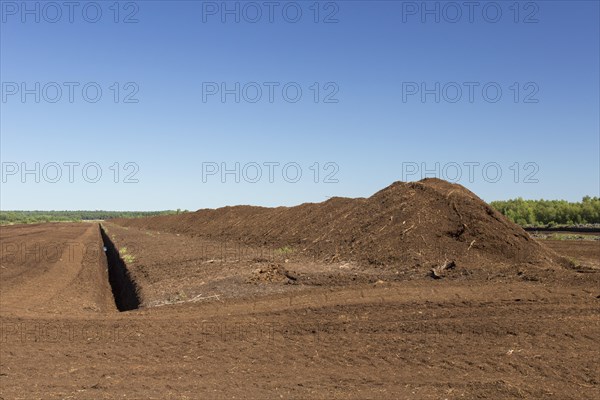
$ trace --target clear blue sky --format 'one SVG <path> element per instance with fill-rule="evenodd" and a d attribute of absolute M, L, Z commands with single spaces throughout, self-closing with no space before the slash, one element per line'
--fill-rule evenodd
<path fill-rule="evenodd" d="M 420 180 L 423 166 L 434 171 L 428 174 L 455 179 L 458 164 L 463 175 L 458 182 L 488 201 L 518 197 L 580 199 L 585 195 L 599 195 L 599 86 L 599 1 L 552 1 L 520 2 L 516 8 L 513 1 L 481 2 L 471 10 L 458 2 L 345 1 L 320 2 L 317 16 L 314 1 L 279 2 L 271 9 L 262 2 L 226 2 L 229 10 L 239 9 L 239 15 L 223 13 L 222 2 L 180 1 L 120 2 L 118 16 L 112 1 L 80 2 L 71 10 L 40 2 L 2 2 L 0 71 L 2 84 L 1 121 L 2 209 L 98 209 L 117 210 L 194 209 L 239 204 L 274 206 L 322 201 L 330 196 L 365 197 L 397 180 Z M 235 182 L 235 175 L 202 175 L 223 162 L 231 170 L 240 162 L 240 183 Z M 223 82 L 231 90 L 240 82 L 239 104 L 233 94 L 212 94 Z M 284 179 L 282 165 L 290 163 L 301 168 L 303 177 L 295 184 L 293 165 Z M 97 166 L 103 175 L 95 184 L 83 179 L 82 166 L 89 163 L 86 179 L 93 182 Z M 22 166 L 34 170 L 39 162 L 39 184 L 34 173 L 22 176 Z M 260 164 L 263 176 L 254 184 L 256 164 Z M 269 162 L 275 162 L 273 182 L 269 182 Z M 114 183 L 114 163 L 119 162 L 118 183 Z M 138 183 L 122 182 L 130 171 Z M 293 104 L 296 87 L 302 89 L 302 97 Z M 70 182 L 68 162 L 77 162 Z M 320 174 L 315 184 L 314 163 L 319 162 Z M 254 103 L 257 85 L 262 88 L 262 97 Z M 421 84 L 433 91 L 421 98 Z M 57 163 L 63 173 L 55 184 Z M 96 86 L 103 94 L 94 104 Z M 330 183 L 323 182 L 328 174 L 336 172 Z M 494 103 L 498 86 L 503 96 Z M 501 168 L 502 178 L 495 179 L 496 169 Z M 268 84 L 275 90 L 270 102 Z M 282 89 L 288 83 L 287 102 Z M 73 102 L 69 98 L 69 84 L 73 89 Z"/>

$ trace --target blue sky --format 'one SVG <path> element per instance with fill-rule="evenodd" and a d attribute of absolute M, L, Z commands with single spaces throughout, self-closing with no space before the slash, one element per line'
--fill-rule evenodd
<path fill-rule="evenodd" d="M 2 1 L 0 68 L 2 87 L 1 111 L 2 209 L 97 209 L 118 210 L 195 209 L 240 204 L 272 206 L 324 201 L 331 196 L 364 197 L 398 180 L 417 180 L 424 176 L 437 176 L 461 183 L 487 201 L 512 198 L 562 198 L 574 201 L 600 192 L 599 60 L 600 14 L 598 1 L 477 2 L 470 11 L 463 2 L 323 1 L 274 2 L 271 9 L 262 2 L 224 2 L 162 1 L 111 2 L 77 2 L 71 11 L 59 2 L 12 2 Z"/>

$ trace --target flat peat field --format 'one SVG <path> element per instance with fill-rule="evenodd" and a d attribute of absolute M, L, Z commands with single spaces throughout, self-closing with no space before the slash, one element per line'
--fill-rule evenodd
<path fill-rule="evenodd" d="M 178 399 L 287 398 L 426 399 L 523 398 L 600 399 L 600 241 L 541 240 L 547 247 L 575 261 L 573 268 L 553 269 L 519 265 L 468 270 L 459 264 L 440 280 L 420 271 L 308 257 L 285 247 L 273 249 L 213 241 L 204 237 L 104 223 L 104 241 L 98 223 L 53 223 L 0 227 L 2 251 L 0 274 L 0 399 Z M 120 312 L 116 303 L 129 304 L 130 311 Z"/>

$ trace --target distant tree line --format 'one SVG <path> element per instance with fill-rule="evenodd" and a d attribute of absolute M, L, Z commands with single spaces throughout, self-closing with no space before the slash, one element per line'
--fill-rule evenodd
<path fill-rule="evenodd" d="M 525 200 L 520 198 L 504 201 L 494 201 L 489 204 L 514 222 L 522 226 L 541 226 L 568 225 L 591 224 L 600 224 L 600 197 L 595 197 L 585 196 L 581 202 L 570 202 L 562 200 Z"/>
<path fill-rule="evenodd" d="M 0 211 L 0 225 L 12 224 L 40 223 L 45 222 L 72 222 L 92 220 L 104 220 L 114 218 L 134 218 L 161 215 L 177 214 L 188 210 L 179 210 L 152 211 L 148 212 L 126 211 L 33 211 Z"/>

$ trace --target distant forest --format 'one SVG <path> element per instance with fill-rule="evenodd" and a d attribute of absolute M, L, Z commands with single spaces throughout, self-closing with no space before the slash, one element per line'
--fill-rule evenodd
<path fill-rule="evenodd" d="M 546 226 L 550 227 L 558 225 L 600 224 L 600 198 L 587 196 L 580 202 L 570 202 L 562 200 L 525 200 L 520 198 L 504 201 L 494 201 L 489 204 L 514 222 L 522 226 Z"/>
<path fill-rule="evenodd" d="M 520 198 L 504 201 L 494 201 L 489 204 L 514 222 L 522 226 L 543 226 L 595 224 L 600 224 L 600 198 L 587 196 L 580 202 L 570 202 L 562 200 L 525 200 Z M 0 224 L 14 224 L 71 221 L 102 220 L 114 218 L 134 218 L 158 215 L 166 215 L 184 213 L 188 210 L 171 210 L 146 212 L 126 211 L 0 211 Z"/>
<path fill-rule="evenodd" d="M 164 211 L 139 212 L 133 211 L 0 211 L 0 225 L 11 224 L 20 224 L 50 222 L 75 222 L 93 220 L 104 220 L 114 218 L 135 218 L 158 215 L 163 215 L 176 214 L 188 211 L 174 210 L 168 210 Z"/>

